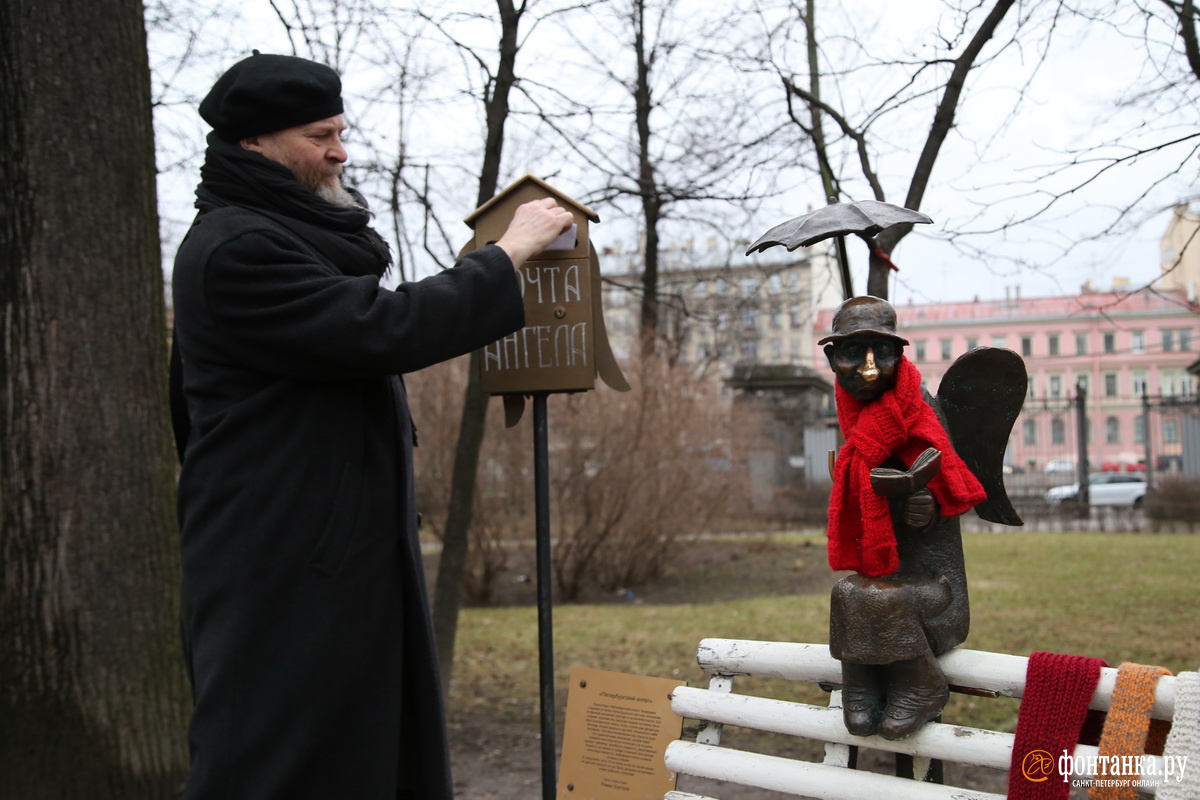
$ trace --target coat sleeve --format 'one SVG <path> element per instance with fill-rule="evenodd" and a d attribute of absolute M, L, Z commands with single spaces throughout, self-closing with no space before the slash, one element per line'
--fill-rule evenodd
<path fill-rule="evenodd" d="M 230 344 L 233 357 L 253 368 L 284 377 L 305 380 L 337 380 L 414 371 L 469 352 L 520 328 L 525 320 L 519 282 L 508 255 L 494 244 L 466 255 L 452 268 L 418 282 L 400 284 L 394 292 L 381 286 L 374 276 L 351 277 L 342 274 L 278 233 L 260 230 L 246 233 L 214 250 L 207 262 L 204 278 L 205 306 L 220 339 Z"/>

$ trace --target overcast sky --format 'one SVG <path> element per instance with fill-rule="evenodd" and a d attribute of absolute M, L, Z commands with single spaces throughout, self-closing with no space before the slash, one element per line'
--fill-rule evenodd
<path fill-rule="evenodd" d="M 956 128 L 946 142 L 921 209 L 935 220 L 932 226 L 919 226 L 899 247 L 893 257 L 901 269 L 891 291 L 895 302 L 925 302 L 1003 297 L 1007 288 L 1020 286 L 1024 296 L 1074 294 L 1085 280 L 1106 289 L 1117 276 L 1144 284 L 1158 272 L 1157 243 L 1169 219 L 1169 206 L 1197 193 L 1197 163 L 1194 157 L 1174 179 L 1151 191 L 1145 207 L 1161 211 L 1119 221 L 1114 209 L 1147 189 L 1149 180 L 1173 171 L 1182 156 L 1179 149 L 1120 168 L 1053 206 L 1040 222 L 1009 231 L 959 238 L 957 247 L 947 240 L 947 231 L 991 230 L 1044 204 L 1049 183 L 1025 184 L 1063 160 L 1063 153 L 1114 137 L 1133 144 L 1197 129 L 1196 102 L 1186 114 L 1175 114 L 1176 131 L 1158 124 L 1148 129 L 1144 109 L 1114 109 L 1122 89 L 1150 81 L 1145 48 L 1136 30 L 1064 25 L 1051 58 L 1042 67 L 1014 117 L 1015 81 L 1030 73 L 1034 49 L 1012 50 L 970 80 Z M 419 155 L 446 166 L 447 182 L 461 196 L 462 212 L 444 212 L 451 239 L 473 202 L 478 143 L 463 130 L 478 130 L 478 108 L 462 92 L 466 72 L 444 44 L 418 60 L 432 75 L 420 91 L 426 111 L 405 121 Z M 290 45 L 266 0 L 208 6 L 218 12 L 204 23 L 193 46 L 197 53 L 173 79 L 173 97 L 200 97 L 221 69 L 254 46 L 266 52 L 290 52 Z M 933 55 L 939 25 L 948 25 L 943 3 L 933 0 L 906 0 L 902 3 L 846 0 L 817 17 L 831 32 L 855 25 L 854 37 L 870 37 L 872 56 Z M 191 217 L 191 193 L 199 164 L 195 153 L 205 128 L 191 105 L 183 101 L 158 113 L 160 147 L 174 141 L 160 157 L 163 174 L 160 187 L 167 261 Z M 882 126 L 893 149 L 877 163 L 890 201 L 901 203 L 936 97 L 916 108 Z M 821 202 L 820 187 L 812 180 L 797 180 L 785 195 L 763 206 L 745 231 L 730 238 L 753 239 L 770 227 Z M 544 176 L 553 160 L 570 160 L 570 154 L 548 154 L 523 137 L 528 132 L 515 123 L 506 156 L 508 178 L 531 171 Z M 543 70 L 548 63 L 565 67 L 578 58 L 561 32 L 541 40 L 542 50 L 523 53 L 520 68 Z M 635 227 L 607 209 L 599 209 L 604 220 L 593 232 L 599 246 L 636 237 Z M 152 65 L 163 75 L 181 49 L 179 35 L 151 31 Z M 561 171 L 562 188 L 586 197 L 590 180 L 586 166 Z M 865 288 L 866 247 L 854 238 L 847 243 L 858 292 Z M 361 61 L 346 67 L 347 98 L 360 86 Z M 1080 246 L 1077 241 L 1112 227 L 1122 234 Z M 472 34 L 485 44 L 494 43 L 494 32 L 482 24 Z M 1084 172 L 1064 173 L 1057 186 L 1072 186 Z M 857 200 L 869 197 L 864 183 L 849 182 Z M 451 4 L 427 1 L 421 7 L 431 11 Z M 830 40 L 828 54 L 838 59 L 837 42 Z M 478 0 L 466 6 L 481 9 L 492 4 Z M 361 98 L 350 109 L 365 111 Z"/>

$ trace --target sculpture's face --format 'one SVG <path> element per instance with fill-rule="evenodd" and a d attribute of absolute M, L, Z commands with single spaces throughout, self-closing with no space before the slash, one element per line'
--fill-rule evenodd
<path fill-rule="evenodd" d="M 865 334 L 850 336 L 825 346 L 825 352 L 838 382 L 852 397 L 861 402 L 872 401 L 895 384 L 895 373 L 902 351 L 902 346 L 897 340 Z"/>

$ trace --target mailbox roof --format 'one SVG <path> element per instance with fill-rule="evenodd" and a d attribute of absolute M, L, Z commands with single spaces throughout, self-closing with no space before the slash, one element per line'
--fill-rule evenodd
<path fill-rule="evenodd" d="M 579 211 L 592 222 L 596 223 L 600 221 L 597 213 L 588 207 L 560 191 L 544 181 L 531 174 L 527 174 L 512 183 L 474 211 L 463 220 L 473 229 L 477 220 L 484 215 L 494 206 L 525 183 L 533 182 L 562 203 L 570 206 Z"/>

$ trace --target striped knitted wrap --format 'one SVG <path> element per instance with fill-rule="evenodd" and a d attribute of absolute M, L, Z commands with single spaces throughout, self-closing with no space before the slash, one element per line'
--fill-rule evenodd
<path fill-rule="evenodd" d="M 874 492 L 870 483 L 870 471 L 895 455 L 908 467 L 929 446 L 942 451 L 941 471 L 927 484 L 943 516 L 958 516 L 987 497 L 982 485 L 953 449 L 948 436 L 931 407 L 922 399 L 920 372 L 902 355 L 896 367 L 894 386 L 874 400 L 864 402 L 854 399 L 840 384 L 836 385 L 837 418 L 846 440 L 837 457 L 828 517 L 828 557 L 832 570 L 853 570 L 869 576 L 883 576 L 895 572 L 899 566 L 896 537 L 887 500 Z"/>
<path fill-rule="evenodd" d="M 1073 753 L 1079 739 L 1089 704 L 1099 680 L 1101 668 L 1108 665 L 1102 659 L 1040 652 L 1030 655 L 1026 673 L 1026 683 L 1019 710 L 1009 776 L 1008 800 L 1065 800 L 1070 794 L 1071 785 L 1057 770 L 1056 761 L 1063 752 Z"/>
<path fill-rule="evenodd" d="M 1156 793 L 1157 800 L 1197 800 L 1200 796 L 1200 672 L 1181 672 L 1176 679 L 1176 691 L 1172 727 L 1167 737 L 1163 755 L 1187 766 L 1180 780 L 1164 781 Z"/>
<path fill-rule="evenodd" d="M 1094 783 L 1089 792 L 1089 800 L 1135 800 L 1137 775 L 1109 774 L 1107 768 L 1123 756 L 1128 763 L 1137 763 L 1132 758 L 1145 754 L 1156 685 L 1160 676 L 1172 674 L 1162 667 L 1128 663 L 1120 664 L 1110 706 L 1104 724 L 1099 744 L 1100 768 L 1095 777 L 1104 779 L 1103 783 Z"/>

